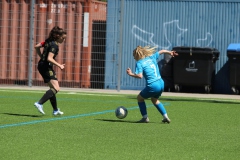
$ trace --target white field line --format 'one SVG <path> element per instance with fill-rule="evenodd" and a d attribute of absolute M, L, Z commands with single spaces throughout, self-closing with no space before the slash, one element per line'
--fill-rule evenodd
<path fill-rule="evenodd" d="M 125 95 L 120 95 L 114 94 L 114 95 L 99 93 L 87 93 L 73 92 L 69 92 L 63 91 L 65 92 L 61 92 L 57 94 L 75 94 L 82 95 L 97 96 L 123 96 Z M 0 88 L 0 92 L 11 92 L 26 93 L 43 93 L 46 91 L 33 91 L 27 90 L 23 91 L 17 90 L 1 90 Z"/>

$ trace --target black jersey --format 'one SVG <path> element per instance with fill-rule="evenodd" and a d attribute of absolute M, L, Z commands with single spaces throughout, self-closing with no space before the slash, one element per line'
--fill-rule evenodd
<path fill-rule="evenodd" d="M 52 64 L 50 64 L 47 60 L 47 58 L 49 54 L 49 52 L 52 52 L 54 54 L 53 59 L 55 59 L 55 58 L 58 54 L 59 48 L 57 42 L 55 41 L 46 40 L 44 44 L 44 48 L 43 52 L 41 56 L 40 62 L 45 62 L 43 63 L 48 64 L 52 66 Z"/>

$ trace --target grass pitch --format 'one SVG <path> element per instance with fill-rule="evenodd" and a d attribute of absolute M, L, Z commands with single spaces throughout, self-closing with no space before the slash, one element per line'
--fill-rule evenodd
<path fill-rule="evenodd" d="M 44 91 L 0 90 L 0 157 L 4 160 L 24 160 L 28 159 L 39 160 L 46 160 L 50 159 L 63 160 L 167 160 L 236 160 L 240 159 L 240 129 L 239 125 L 240 119 L 240 101 L 234 100 L 206 99 L 189 98 L 161 97 L 161 101 L 165 106 L 171 120 L 171 124 L 164 124 L 160 122 L 162 118 L 155 107 L 152 105 L 150 100 L 146 100 L 150 122 L 147 124 L 134 123 L 141 118 L 136 99 L 136 95 L 120 95 L 98 94 L 79 93 L 61 92 L 57 94 L 58 103 L 58 107 L 64 112 L 63 116 L 53 117 L 50 102 L 45 102 L 44 109 L 46 115 L 42 116 L 32 104 L 43 95 Z M 120 120 L 115 117 L 114 110 L 119 106 L 125 106 L 128 110 L 128 116 L 124 119 Z"/>

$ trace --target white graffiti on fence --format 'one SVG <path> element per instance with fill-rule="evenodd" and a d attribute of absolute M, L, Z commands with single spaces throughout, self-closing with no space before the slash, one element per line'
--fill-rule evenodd
<path fill-rule="evenodd" d="M 132 33 L 135 37 L 136 38 L 141 41 L 147 44 L 148 45 L 155 46 L 159 46 L 153 42 L 154 33 L 146 32 L 148 31 L 143 30 L 135 25 L 133 25 L 132 29 Z M 143 36 L 145 34 L 147 38 L 148 36 L 148 39 L 142 38 L 145 36 Z M 139 36 L 137 33 L 138 31 L 140 34 Z"/>
<path fill-rule="evenodd" d="M 184 29 L 179 27 L 179 20 L 171 20 L 173 21 L 165 22 L 163 24 L 163 34 L 165 39 L 167 43 L 167 45 L 160 45 L 154 42 L 153 39 L 155 35 L 154 33 L 148 32 L 142 29 L 136 25 L 133 25 L 132 29 L 132 33 L 136 39 L 137 39 L 147 44 L 148 45 L 155 46 L 159 48 L 166 49 L 170 49 L 171 45 L 172 47 L 172 43 L 174 40 L 177 46 L 181 46 L 181 39 L 184 33 L 188 31 L 188 29 Z M 213 40 L 211 33 L 207 32 L 205 38 L 200 38 L 196 40 L 197 46 L 209 46 L 212 42 L 212 38 Z M 176 36 L 172 41 L 169 37 L 168 34 L 171 34 L 171 30 L 177 30 L 177 32 Z"/>
<path fill-rule="evenodd" d="M 197 39 L 197 46 L 208 46 L 212 43 L 213 37 L 211 33 L 207 32 L 205 38 L 203 39 Z"/>

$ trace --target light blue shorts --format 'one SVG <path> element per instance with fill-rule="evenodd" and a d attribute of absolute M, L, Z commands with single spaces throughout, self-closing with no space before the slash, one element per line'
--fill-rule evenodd
<path fill-rule="evenodd" d="M 160 80 L 154 82 L 149 85 L 146 86 L 140 93 L 141 96 L 145 99 L 153 97 L 155 98 L 159 98 L 161 95 L 164 89 L 164 81 L 162 79 L 158 79 Z"/>

